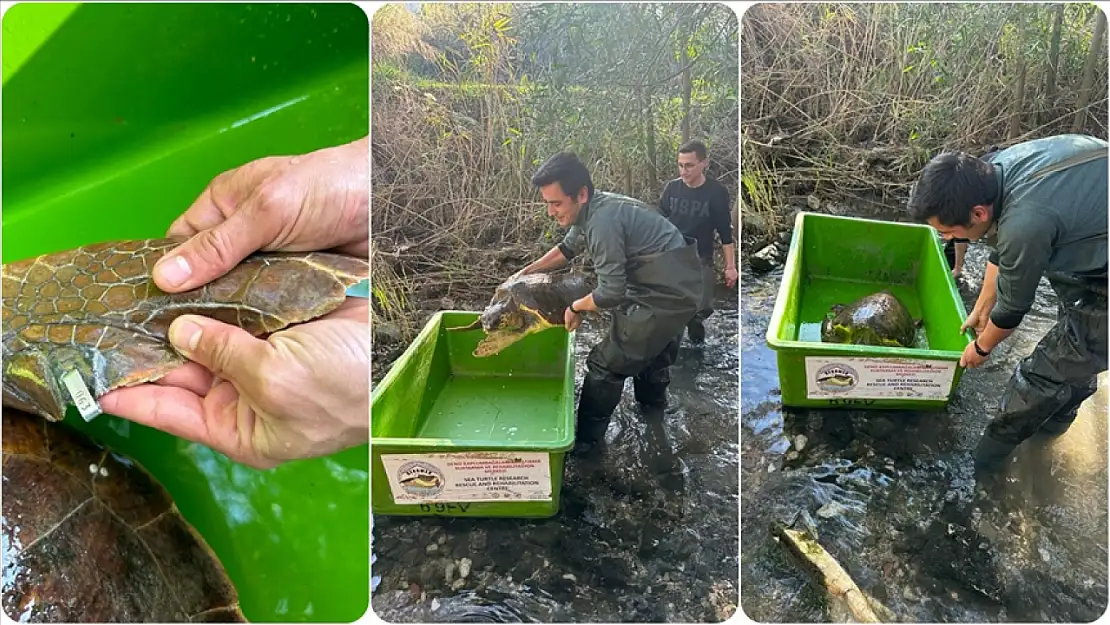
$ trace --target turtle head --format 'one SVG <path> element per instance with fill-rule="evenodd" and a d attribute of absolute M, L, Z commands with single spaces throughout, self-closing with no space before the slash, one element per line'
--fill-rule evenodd
<path fill-rule="evenodd" d="M 821 323 L 821 336 L 823 342 L 838 343 L 843 343 L 847 342 L 849 338 L 847 328 L 840 324 L 836 323 L 836 318 L 845 307 L 841 304 L 834 304 L 825 315 Z"/>
<path fill-rule="evenodd" d="M 852 333 L 848 327 L 836 322 L 827 316 L 822 322 L 821 333 L 822 341 L 829 343 L 839 343 L 841 344 L 850 343 L 852 338 Z"/>
<path fill-rule="evenodd" d="M 523 319 L 519 309 L 517 307 L 499 304 L 488 307 L 481 315 L 481 323 L 482 327 L 487 333 L 497 331 L 506 331 L 510 332 L 520 330 L 523 326 Z"/>

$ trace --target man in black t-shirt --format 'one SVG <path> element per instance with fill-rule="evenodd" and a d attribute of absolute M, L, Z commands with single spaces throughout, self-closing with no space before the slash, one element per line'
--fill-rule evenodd
<path fill-rule="evenodd" d="M 734 287 L 738 278 L 736 266 L 728 190 L 717 180 L 705 176 L 704 172 L 708 162 L 706 145 L 699 141 L 689 141 L 678 149 L 679 178 L 672 180 L 665 186 L 660 203 L 661 212 L 686 236 L 697 240 L 698 252 L 703 268 L 703 294 L 698 313 L 687 327 L 688 336 L 693 343 L 703 343 L 705 335 L 704 321 L 713 313 L 712 302 L 716 284 L 713 261 L 714 245 L 714 229 L 719 235 L 724 253 L 726 285 L 730 288 Z"/>

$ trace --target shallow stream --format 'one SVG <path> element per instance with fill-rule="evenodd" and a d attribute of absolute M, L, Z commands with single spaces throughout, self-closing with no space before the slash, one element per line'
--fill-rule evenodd
<path fill-rule="evenodd" d="M 663 414 L 645 415 L 633 399 L 630 380 L 608 431 L 609 449 L 599 464 L 587 467 L 572 457 L 567 465 L 559 515 L 543 520 L 374 517 L 372 606 L 379 617 L 390 622 L 542 622 L 556 621 L 711 622 L 728 619 L 738 602 L 738 400 L 737 299 L 720 285 L 715 313 L 707 322 L 708 338 L 701 348 L 684 343 L 672 375 L 668 407 Z M 586 354 L 608 328 L 594 317 L 576 332 L 578 388 L 583 374 Z"/>

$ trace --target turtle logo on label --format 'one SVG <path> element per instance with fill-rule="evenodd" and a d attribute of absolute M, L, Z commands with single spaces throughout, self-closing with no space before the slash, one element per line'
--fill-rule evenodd
<path fill-rule="evenodd" d="M 404 490 L 409 494 L 426 496 L 439 494 L 443 489 L 445 482 L 442 472 L 432 464 L 420 461 L 412 461 L 401 466 L 398 472 L 398 480 Z"/>
<path fill-rule="evenodd" d="M 816 374 L 816 380 L 817 384 L 822 391 L 836 393 L 845 392 L 855 387 L 859 379 L 856 371 L 852 368 L 846 365 L 840 364 L 829 364 L 820 368 Z"/>

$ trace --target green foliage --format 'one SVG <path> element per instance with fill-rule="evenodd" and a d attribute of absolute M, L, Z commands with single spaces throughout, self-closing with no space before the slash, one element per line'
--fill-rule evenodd
<path fill-rule="evenodd" d="M 674 164 L 684 119 L 688 119 L 692 137 L 706 140 L 714 163 L 710 172 L 735 189 L 738 184 L 738 20 L 732 10 L 721 4 L 424 4 L 414 13 L 395 4 L 383 19 L 373 18 L 373 36 L 391 44 L 375 48 L 372 77 L 373 209 L 375 238 L 414 242 L 423 256 L 406 262 L 423 263 L 423 276 L 434 267 L 463 266 L 472 261 L 471 249 L 512 245 L 549 245 L 560 237 L 530 182 L 537 165 L 556 151 L 573 150 L 590 168 L 597 188 L 622 192 L 654 204 L 667 180 L 677 176 Z M 403 46 L 393 29 L 419 33 L 411 45 Z M 689 111 L 684 107 L 683 69 L 689 71 Z M 498 280 L 504 276 L 468 276 L 466 280 Z"/>
<path fill-rule="evenodd" d="M 761 168 L 760 177 L 773 178 L 780 200 L 802 198 L 811 193 L 869 200 L 878 195 L 883 204 L 901 201 L 926 160 L 941 149 L 965 149 L 979 153 L 989 146 L 1070 131 L 1085 62 L 1091 46 L 1095 6 L 1082 3 L 1065 4 L 1054 91 L 1048 88 L 1049 53 L 1057 5 L 994 3 L 959 4 L 862 3 L 854 4 L 758 4 L 745 12 L 742 27 L 744 100 L 741 104 L 744 133 L 756 142 L 745 148 L 745 176 L 750 165 Z M 1105 138 L 1107 121 L 1107 70 L 1105 56 L 1097 64 L 1087 132 Z M 1015 100 L 1015 85 L 1024 68 L 1024 80 L 1020 103 Z M 755 190 L 745 186 L 745 201 L 755 201 Z M 1017 135 L 1010 136 L 1011 118 L 1017 122 Z"/>

